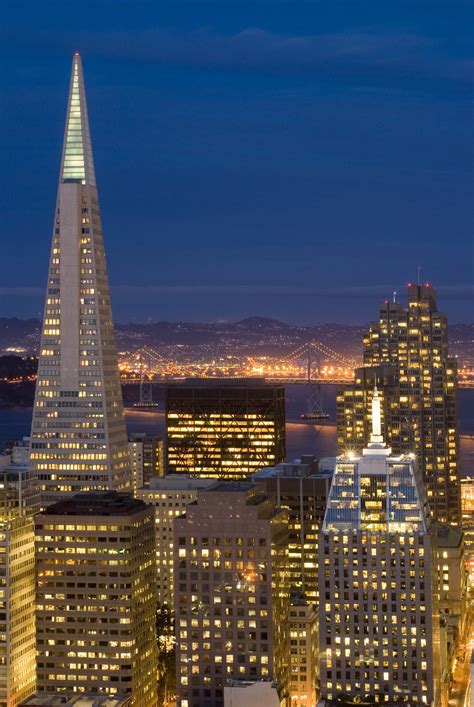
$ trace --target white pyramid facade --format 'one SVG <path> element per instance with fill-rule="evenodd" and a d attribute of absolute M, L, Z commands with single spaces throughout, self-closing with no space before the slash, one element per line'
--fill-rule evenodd
<path fill-rule="evenodd" d="M 43 507 L 76 492 L 98 489 L 126 490 L 131 486 L 128 449 L 105 257 L 84 87 L 81 58 L 77 53 L 73 60 L 69 99 L 45 304 L 31 436 L 31 458 L 37 469 L 40 481 Z"/>

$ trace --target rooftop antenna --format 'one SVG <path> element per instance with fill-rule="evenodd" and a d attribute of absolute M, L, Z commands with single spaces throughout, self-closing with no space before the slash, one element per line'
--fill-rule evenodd
<path fill-rule="evenodd" d="M 422 268 L 419 264 L 417 267 L 417 283 L 419 287 L 421 284 L 421 274 Z"/>

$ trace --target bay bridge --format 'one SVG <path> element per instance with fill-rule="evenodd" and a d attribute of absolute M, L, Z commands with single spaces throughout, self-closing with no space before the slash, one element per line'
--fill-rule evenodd
<path fill-rule="evenodd" d="M 139 383 L 140 389 L 139 403 L 144 406 L 153 405 L 153 386 L 186 378 L 198 376 L 236 378 L 261 376 L 275 383 L 290 384 L 304 384 L 308 388 L 306 416 L 320 419 L 325 417 L 323 409 L 322 384 L 346 384 L 352 381 L 354 367 L 359 363 L 339 353 L 322 343 L 313 340 L 304 343 L 291 352 L 281 356 L 246 356 L 244 361 L 233 365 L 231 372 L 223 371 L 220 363 L 215 361 L 211 363 L 179 363 L 179 372 L 170 368 L 170 360 L 147 344 L 133 353 L 132 370 L 129 369 L 127 377 L 122 379 L 122 384 Z M 209 376 L 209 369 L 215 370 Z"/>
<path fill-rule="evenodd" d="M 302 344 L 295 349 L 282 355 L 250 356 L 252 355 L 235 356 L 236 362 L 230 365 L 224 360 L 205 362 L 187 362 L 172 363 L 170 359 L 147 344 L 134 352 L 121 367 L 122 371 L 127 370 L 126 376 L 122 376 L 122 384 L 139 384 L 139 402 L 144 406 L 153 405 L 153 387 L 164 383 L 182 380 L 188 377 L 212 377 L 241 378 L 261 376 L 275 383 L 288 384 L 302 384 L 307 386 L 307 410 L 305 414 L 309 417 L 324 417 L 322 390 L 322 385 L 346 385 L 353 382 L 354 369 L 362 365 L 362 361 L 346 356 L 317 340 L 311 340 Z M 474 388 L 474 379 L 460 377 L 459 388 Z"/>

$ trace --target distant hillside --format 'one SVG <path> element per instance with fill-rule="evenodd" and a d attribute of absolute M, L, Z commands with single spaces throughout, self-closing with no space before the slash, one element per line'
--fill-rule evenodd
<path fill-rule="evenodd" d="M 163 348 L 165 352 L 175 347 L 189 348 L 202 347 L 220 353 L 257 353 L 262 355 L 288 352 L 311 339 L 315 339 L 340 353 L 355 358 L 361 357 L 362 338 L 365 327 L 333 324 L 298 326 L 262 317 L 250 317 L 238 322 L 195 323 L 179 322 L 161 322 L 141 324 L 117 324 L 116 329 L 119 351 L 133 351 L 146 344 L 156 349 Z M 0 318 L 0 354 L 36 355 L 38 351 L 41 322 L 35 318 L 27 320 Z M 457 324 L 450 327 L 451 352 L 464 360 L 473 359 L 474 324 Z"/>

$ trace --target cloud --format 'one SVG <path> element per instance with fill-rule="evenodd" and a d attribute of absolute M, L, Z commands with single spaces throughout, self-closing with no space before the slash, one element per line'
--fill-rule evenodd
<path fill-rule="evenodd" d="M 87 56 L 118 59 L 213 70 L 268 73 L 283 76 L 346 77 L 352 80 L 358 77 L 377 79 L 432 79 L 447 78 L 461 83 L 472 78 L 472 62 L 438 55 L 444 53 L 438 40 L 414 33 L 348 31 L 344 32 L 299 35 L 270 32 L 258 27 L 248 27 L 234 34 L 224 34 L 205 27 L 184 32 L 160 28 L 131 31 L 118 30 L 78 32 L 25 31 L 21 34 L 4 31 L 0 45 L 7 53 L 16 50 L 69 53 L 76 46 Z"/>
<path fill-rule="evenodd" d="M 246 296 L 250 295 L 263 296 L 297 296 L 338 297 L 342 298 L 351 297 L 357 298 L 378 297 L 391 297 L 394 291 L 400 295 L 406 291 L 407 285 L 385 284 L 386 285 L 345 286 L 329 288 L 269 285 L 177 285 L 173 286 L 161 285 L 157 286 L 125 285 L 112 287 L 113 294 L 123 296 L 186 296 L 213 295 Z M 456 286 L 437 286 L 436 290 L 439 296 L 449 299 L 470 299 L 474 297 L 474 285 L 458 285 Z"/>
<path fill-rule="evenodd" d="M 275 285 L 250 285 L 246 284 L 226 285 L 116 285 L 111 287 L 112 294 L 123 297 L 178 296 L 198 296 L 217 295 L 238 297 L 243 296 L 305 296 L 353 298 L 382 297 L 391 297 L 394 291 L 401 297 L 406 290 L 407 284 L 392 284 L 328 287 L 314 287 Z M 437 294 L 446 299 L 468 300 L 474 297 L 474 285 L 435 286 Z M 44 288 L 38 287 L 0 287 L 0 296 L 13 297 L 19 297 L 44 296 Z"/>

